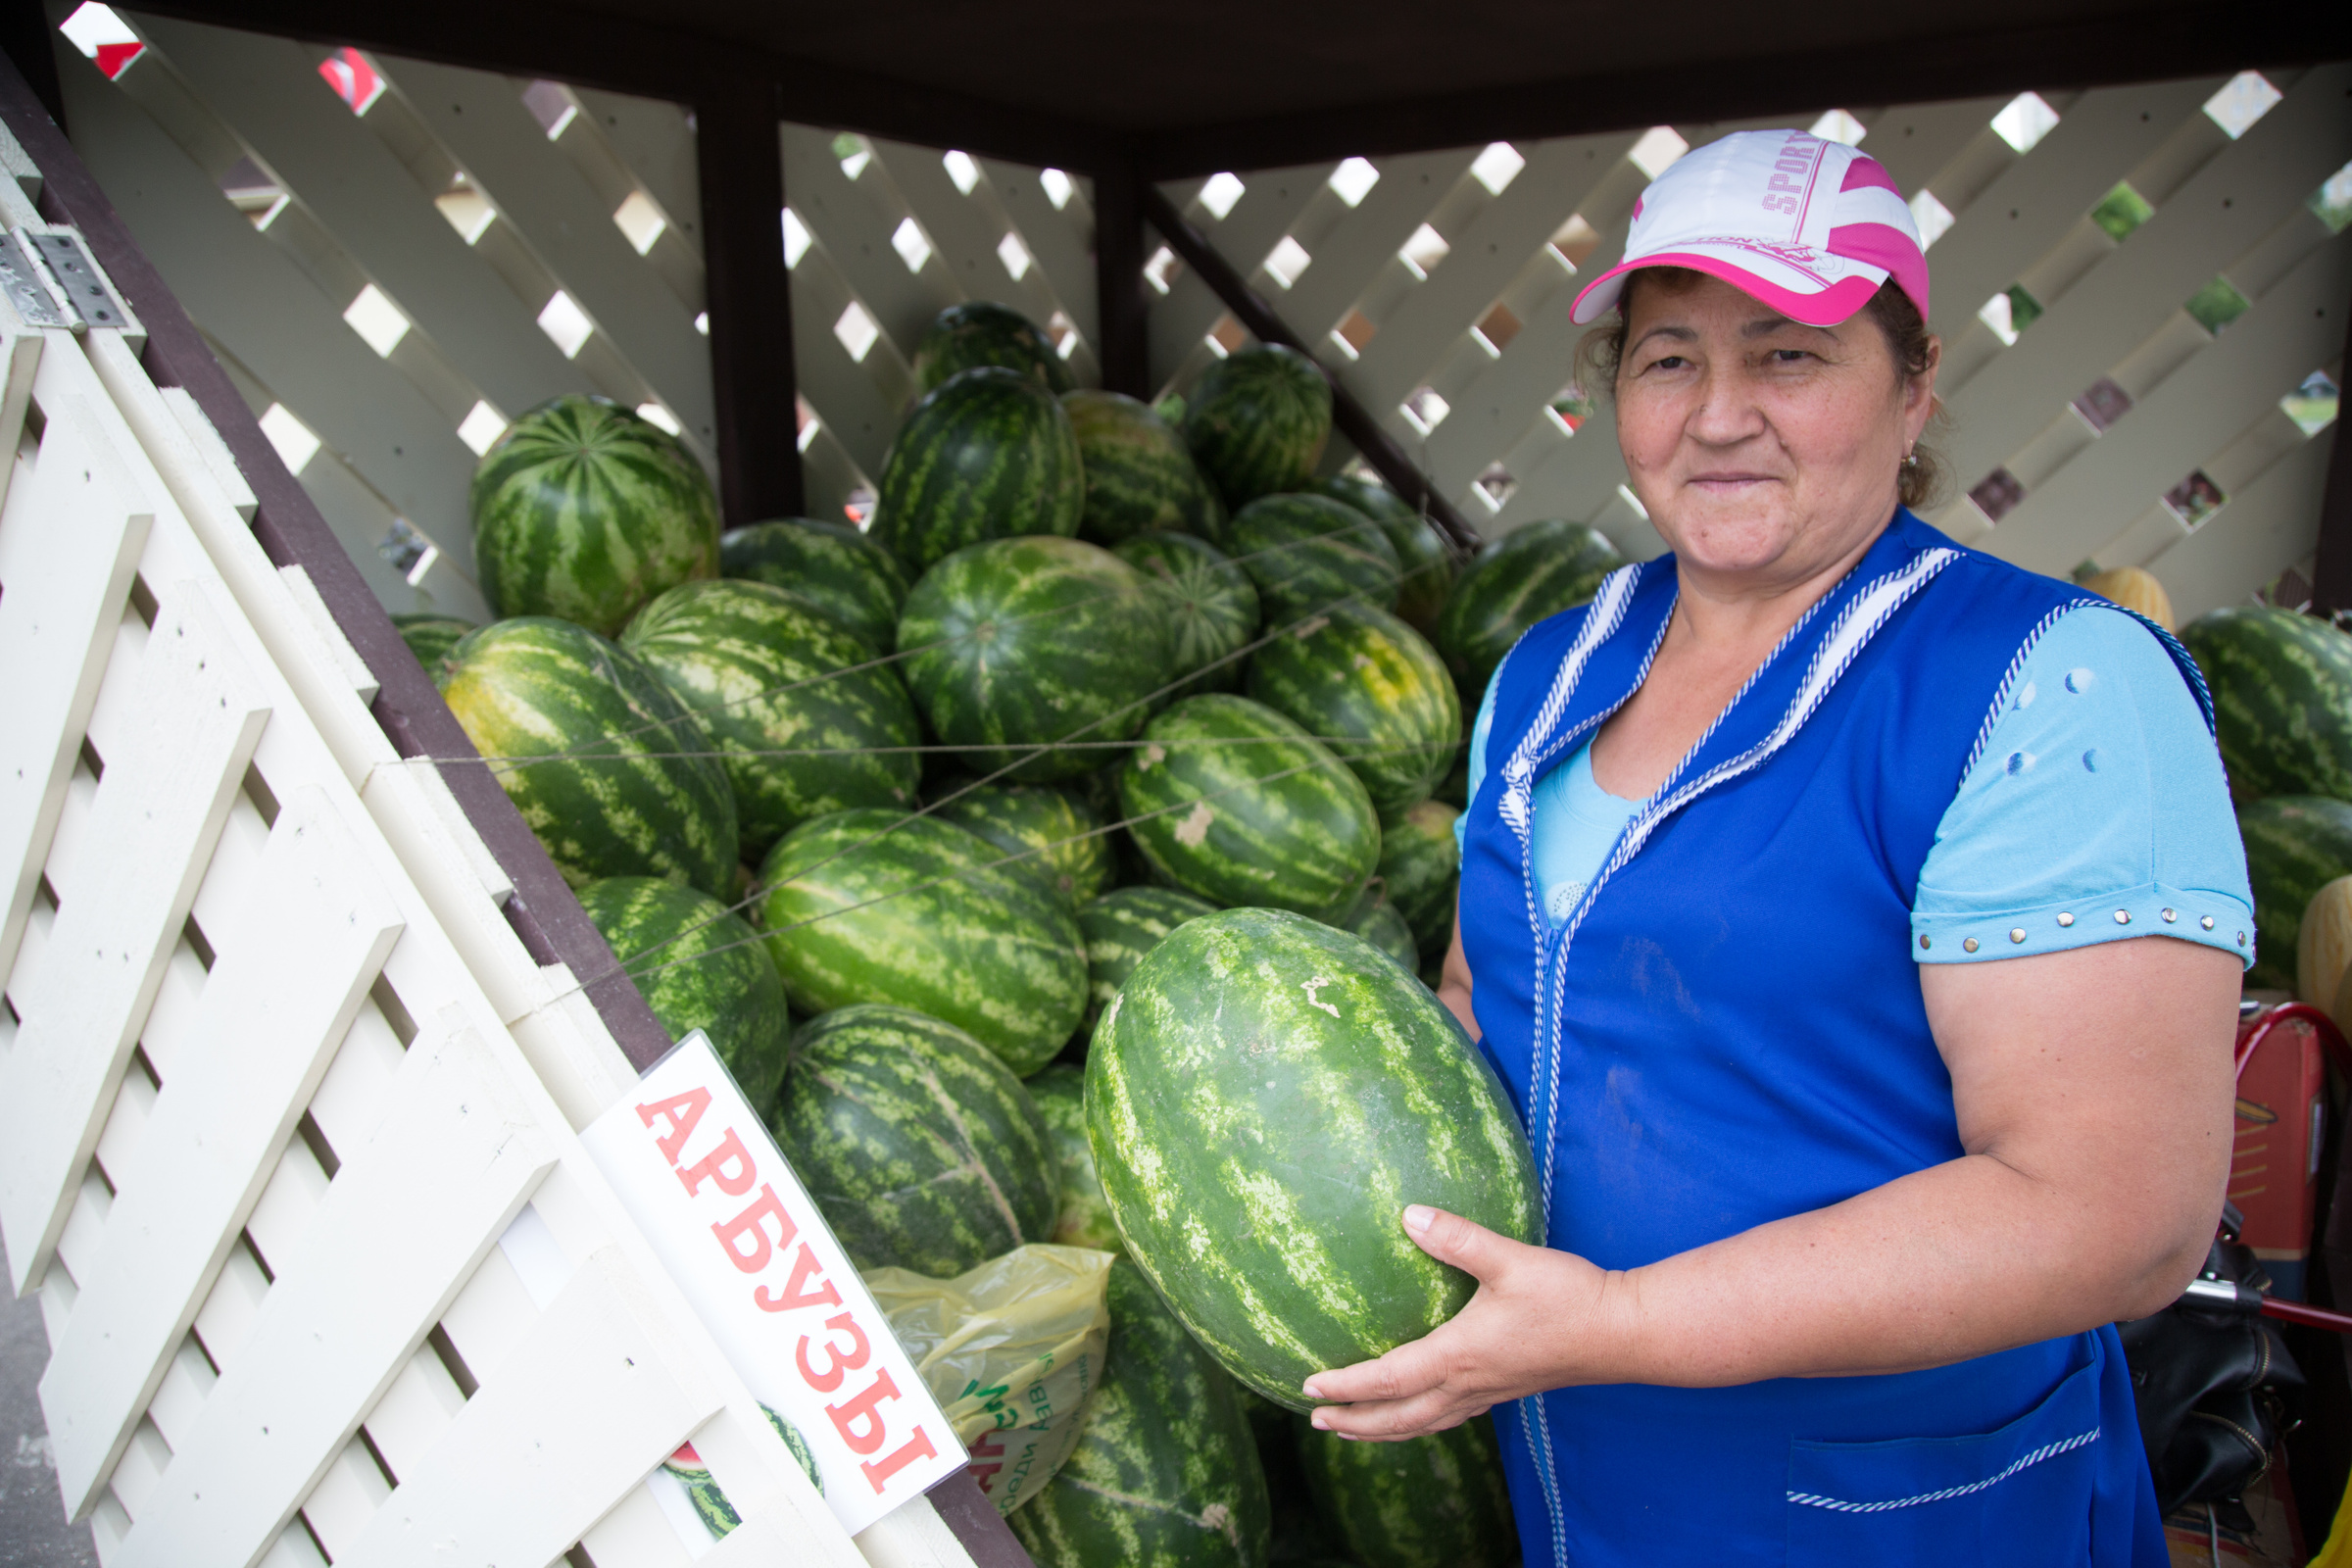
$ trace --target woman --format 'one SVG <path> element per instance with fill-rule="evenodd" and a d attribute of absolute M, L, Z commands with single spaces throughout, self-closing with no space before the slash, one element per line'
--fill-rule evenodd
<path fill-rule="evenodd" d="M 2105 602 L 1953 545 L 1902 507 L 1923 494 L 1918 442 L 1936 408 L 1926 266 L 1906 208 L 1874 160 L 1799 132 L 1748 132 L 1692 152 L 1647 189 L 1622 264 L 1583 291 L 1576 319 L 1621 311 L 1603 350 L 1632 485 L 1674 554 L 1613 574 L 1591 604 L 1531 630 L 1496 672 L 1480 714 L 1448 1001 L 1501 1073 L 1527 1122 L 1544 1191 L 1548 1248 L 1530 1248 L 1416 1204 L 1401 1220 L 1424 1248 L 1481 1282 L 1464 1311 L 1424 1340 L 1308 1381 L 1317 1425 L 1356 1439 L 1400 1439 L 1494 1411 L 1530 1563 L 2164 1563 L 2165 1552 L 2114 1322 L 2160 1309 L 2194 1276 L 2214 1231 L 2230 1164 L 2231 1022 L 2252 930 L 2245 873 L 2200 680 L 2176 643 Z"/>

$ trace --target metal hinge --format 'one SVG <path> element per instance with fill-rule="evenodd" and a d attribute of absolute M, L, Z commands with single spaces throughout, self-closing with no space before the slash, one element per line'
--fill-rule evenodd
<path fill-rule="evenodd" d="M 105 273 L 95 263 L 80 233 L 69 227 L 25 224 L 0 239 L 0 288 L 29 325 L 67 327 L 79 331 L 95 328 L 121 330 L 138 340 L 145 334 Z"/>

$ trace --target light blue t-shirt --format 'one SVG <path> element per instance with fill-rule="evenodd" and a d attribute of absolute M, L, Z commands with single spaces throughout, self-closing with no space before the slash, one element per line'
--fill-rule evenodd
<path fill-rule="evenodd" d="M 2034 645 L 1979 755 L 1938 825 L 1912 906 L 1913 957 L 1922 962 L 1966 962 L 2074 948 L 2160 933 L 2224 949 L 2252 963 L 2252 905 L 2242 850 L 2217 752 L 2194 699 L 2165 649 L 2128 614 L 2088 606 L 2061 615 Z M 1553 923 L 1565 920 L 1643 803 L 1609 796 L 1592 778 L 1589 743 L 1533 787 L 1531 850 L 1538 887 Z M 1494 692 L 1491 682 L 1474 724 L 1468 760 L 1471 798 L 1484 778 Z"/>

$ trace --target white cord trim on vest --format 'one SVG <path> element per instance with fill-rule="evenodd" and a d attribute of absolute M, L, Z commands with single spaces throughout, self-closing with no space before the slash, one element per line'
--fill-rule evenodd
<path fill-rule="evenodd" d="M 2085 1432 L 2046 1446 L 2021 1457 L 1997 1475 L 1972 1483 L 1903 1498 L 1863 1503 L 1832 1498 L 1810 1494 L 1787 1493 L 1787 1502 L 1846 1513 L 1873 1514 L 1974 1494 L 1987 1490 L 2043 1461 L 2083 1446 L 2100 1439 L 2102 1429 L 2095 1427 Z"/>

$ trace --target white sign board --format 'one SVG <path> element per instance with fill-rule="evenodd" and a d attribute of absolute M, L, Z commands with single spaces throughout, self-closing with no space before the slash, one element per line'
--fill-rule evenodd
<path fill-rule="evenodd" d="M 827 1503 L 852 1536 L 964 1466 L 969 1457 L 813 1203 L 702 1033 L 696 1030 L 641 1079 L 636 1090 L 582 1132 L 583 1144 L 753 1394 L 796 1428 L 813 1453 Z"/>

